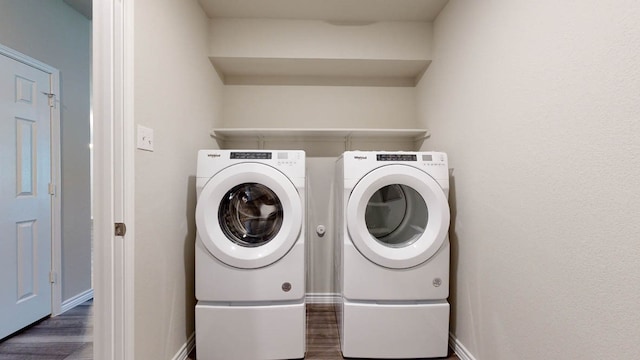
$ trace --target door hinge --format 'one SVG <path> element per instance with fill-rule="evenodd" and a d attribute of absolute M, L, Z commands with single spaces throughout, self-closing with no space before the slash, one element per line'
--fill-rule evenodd
<path fill-rule="evenodd" d="M 49 183 L 48 186 L 48 191 L 49 195 L 55 195 L 56 193 L 56 188 L 55 184 L 51 183 Z"/>
<path fill-rule="evenodd" d="M 125 236 L 126 232 L 126 225 L 123 223 L 115 223 L 115 236 Z"/>
<path fill-rule="evenodd" d="M 55 105 L 56 101 L 55 99 L 56 95 L 55 94 L 46 92 L 41 92 L 46 95 L 47 95 L 48 99 L 48 104 L 51 108 L 55 108 L 56 104 Z"/>
<path fill-rule="evenodd" d="M 49 274 L 49 280 L 52 284 L 57 282 L 57 273 L 54 271 L 50 271 Z"/>

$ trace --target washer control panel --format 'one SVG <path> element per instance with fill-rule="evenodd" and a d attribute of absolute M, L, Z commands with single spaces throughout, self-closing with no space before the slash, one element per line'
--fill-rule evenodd
<path fill-rule="evenodd" d="M 410 161 L 417 161 L 417 155 L 415 154 L 402 154 L 387 153 L 383 154 L 377 154 L 376 156 L 376 160 L 379 161 L 391 161 L 395 162 Z"/>
<path fill-rule="evenodd" d="M 239 152 L 234 151 L 230 152 L 230 159 L 239 159 L 243 160 L 252 159 L 258 159 L 262 160 L 267 159 L 272 159 L 272 152 L 245 152 L 247 151 Z"/>
<path fill-rule="evenodd" d="M 290 178 L 304 178 L 305 174 L 305 152 L 300 150 L 200 150 L 198 153 L 198 172 L 197 177 L 210 177 L 222 169 L 231 166 L 242 163 L 256 163 L 268 165 L 277 168 Z"/>

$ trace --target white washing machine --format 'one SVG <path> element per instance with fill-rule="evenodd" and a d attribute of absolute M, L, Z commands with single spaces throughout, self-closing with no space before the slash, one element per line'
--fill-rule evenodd
<path fill-rule="evenodd" d="M 418 358 L 446 356 L 448 351 L 449 315 L 449 272 L 450 252 L 448 236 L 450 213 L 448 202 L 449 181 L 447 155 L 440 152 L 380 152 L 348 151 L 337 160 L 336 175 L 336 284 L 342 298 L 337 309 L 342 353 L 345 357 L 364 358 Z"/>
<path fill-rule="evenodd" d="M 305 256 L 304 241 L 305 179 L 305 155 L 304 151 L 220 150 L 201 150 L 198 154 L 196 187 L 197 191 L 196 223 L 197 229 L 195 256 L 195 279 L 197 304 L 195 309 L 196 325 L 196 343 L 198 359 L 288 359 L 305 357 Z"/>

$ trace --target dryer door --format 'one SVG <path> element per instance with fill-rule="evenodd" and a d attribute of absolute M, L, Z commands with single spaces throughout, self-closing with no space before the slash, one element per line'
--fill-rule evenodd
<path fill-rule="evenodd" d="M 241 163 L 224 169 L 213 176 L 206 184 L 199 195 L 196 211 L 196 223 L 198 233 L 203 243 L 212 255 L 226 264 L 234 267 L 251 269 L 263 267 L 278 261 L 291 249 L 300 235 L 302 224 L 302 210 L 301 198 L 292 182 L 281 172 L 270 166 L 258 163 Z"/>
<path fill-rule="evenodd" d="M 450 216 L 447 198 L 437 181 L 426 173 L 414 167 L 403 165 L 388 165 L 376 169 L 364 176 L 354 187 L 348 201 L 346 218 L 349 235 L 359 252 L 371 261 L 381 266 L 400 269 L 414 267 L 426 261 L 437 252 L 447 237 L 449 226 Z"/>

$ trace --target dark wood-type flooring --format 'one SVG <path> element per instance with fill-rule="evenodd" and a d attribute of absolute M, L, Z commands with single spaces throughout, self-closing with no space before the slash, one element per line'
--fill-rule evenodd
<path fill-rule="evenodd" d="M 88 301 L 56 317 L 45 319 L 14 335 L 3 340 L 0 344 L 0 360 L 91 360 L 93 356 L 93 301 Z M 307 304 L 307 349 L 305 359 L 329 360 L 342 359 L 339 346 L 338 330 L 333 305 L 315 304 Z M 196 349 L 189 354 L 187 359 L 196 360 Z M 446 360 L 460 360 L 452 352 Z"/>
<path fill-rule="evenodd" d="M 3 340 L 0 344 L 0 360 L 93 360 L 93 302 L 90 300 L 58 316 L 44 319 L 29 327 Z"/>

